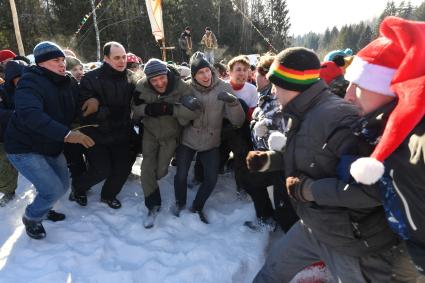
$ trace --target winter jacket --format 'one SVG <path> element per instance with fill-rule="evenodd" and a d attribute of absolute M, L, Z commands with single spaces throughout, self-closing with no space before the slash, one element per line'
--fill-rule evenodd
<path fill-rule="evenodd" d="M 204 51 L 210 51 L 217 48 L 218 46 L 216 37 L 214 33 L 212 32 L 208 35 L 206 32 L 203 36 L 201 40 L 201 45 L 205 46 L 204 47 Z"/>
<path fill-rule="evenodd" d="M 116 144 L 129 141 L 132 129 L 130 117 L 131 109 L 131 102 L 135 87 L 135 83 L 133 73 L 127 70 L 120 72 L 114 69 L 105 62 L 100 68 L 90 71 L 81 79 L 80 86 L 80 91 L 82 102 L 86 101 L 87 99 L 94 98 L 99 101 L 99 111 L 88 116 L 82 120 L 82 125 L 98 125 L 98 127 L 88 127 L 81 130 L 88 135 L 98 144 Z"/>
<path fill-rule="evenodd" d="M 288 118 L 288 141 L 283 155 L 276 152 L 272 154 L 272 167 L 278 162 L 283 162 L 286 177 L 302 175 L 312 179 L 311 189 L 315 202 L 292 202 L 299 217 L 320 241 L 340 252 L 352 256 L 364 256 L 383 251 L 398 242 L 398 238 L 387 225 L 384 211 L 380 198 L 379 185 L 365 186 L 357 184 L 349 184 L 338 178 L 337 167 L 342 156 L 358 154 L 358 139 L 352 132 L 351 127 L 358 119 L 356 108 L 338 97 L 330 94 L 324 81 L 319 81 L 288 103 L 284 110 Z"/>
<path fill-rule="evenodd" d="M 226 103 L 218 99 L 217 96 L 220 92 L 226 92 L 233 93 L 231 86 L 227 83 L 218 78 L 215 72 L 213 72 L 211 87 L 205 87 L 199 85 L 193 78 L 189 83 L 193 90 L 195 95 L 201 102 L 203 107 L 201 115 L 190 123 L 183 131 L 182 144 L 197 151 L 204 151 L 219 147 L 220 144 L 223 118 L 228 119 L 235 127 L 241 127 L 245 119 L 245 114 L 239 101 L 235 101 L 234 103 Z"/>
<path fill-rule="evenodd" d="M 15 93 L 15 110 L 10 119 L 5 135 L 5 151 L 10 154 L 31 153 L 36 153 L 51 156 L 57 156 L 63 151 L 64 139 L 70 130 L 69 126 L 74 119 L 77 111 L 78 90 L 69 76 L 60 76 L 44 68 L 37 66 L 32 66 L 22 76 L 17 86 Z"/>
<path fill-rule="evenodd" d="M 180 103 L 181 96 L 193 95 L 192 89 L 185 83 L 181 79 L 176 71 L 169 69 L 167 76 L 168 76 L 168 91 L 163 95 L 156 92 L 150 84 L 146 77 L 138 81 L 135 90 L 138 102 L 133 102 L 132 106 L 133 116 L 133 120 L 140 120 L 141 117 L 144 127 L 144 131 L 148 132 L 158 140 L 163 140 L 171 138 L 179 138 L 183 127 L 200 115 L 200 111 L 191 111 Z M 145 109 L 147 105 L 156 102 L 163 102 L 161 101 L 173 104 L 173 116 L 168 115 L 156 117 L 145 115 Z"/>
<path fill-rule="evenodd" d="M 251 138 L 255 149 L 258 150 L 268 150 L 268 139 L 270 135 L 273 131 L 286 132 L 286 127 L 283 112 L 277 99 L 276 96 L 271 93 L 271 86 L 272 85 L 268 86 L 260 92 L 258 105 L 253 112 L 251 124 L 251 130 L 255 127 L 256 123 L 260 122 L 264 122 L 268 130 L 266 134 L 262 137 L 256 136 L 254 130 L 252 130 Z"/>
<path fill-rule="evenodd" d="M 12 60 L 7 63 L 7 67 L 5 69 L 5 83 L 0 86 L 0 142 L 3 142 L 4 134 L 9 120 L 15 108 L 14 103 L 15 85 L 13 84 L 13 80 L 18 77 L 20 77 L 27 67 L 25 62 Z"/>

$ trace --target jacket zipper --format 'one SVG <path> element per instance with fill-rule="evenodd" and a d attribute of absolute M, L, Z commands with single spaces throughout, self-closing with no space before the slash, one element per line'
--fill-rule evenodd
<path fill-rule="evenodd" d="M 399 196 L 402 201 L 406 214 L 407 219 L 409 223 L 413 230 L 417 231 L 417 228 L 413 220 L 408 204 L 405 198 L 399 189 L 394 181 L 393 174 L 394 174 L 394 170 L 390 170 L 390 174 L 392 181 L 392 183 Z"/>

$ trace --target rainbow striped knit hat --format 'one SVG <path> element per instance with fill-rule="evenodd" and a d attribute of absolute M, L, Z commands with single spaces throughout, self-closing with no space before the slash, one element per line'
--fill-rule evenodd
<path fill-rule="evenodd" d="M 320 68 L 320 61 L 315 53 L 311 50 L 301 47 L 291 47 L 293 48 L 288 48 L 280 52 L 276 57 L 266 76 L 269 81 L 277 86 L 287 90 L 300 91 L 304 91 L 319 80 Z"/>

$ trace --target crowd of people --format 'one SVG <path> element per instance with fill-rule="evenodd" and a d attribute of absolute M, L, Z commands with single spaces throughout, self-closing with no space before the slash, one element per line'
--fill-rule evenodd
<path fill-rule="evenodd" d="M 142 157 L 140 177 L 147 214 L 142 222 L 146 229 L 154 228 L 156 215 L 161 212 L 161 196 L 158 180 L 167 175 L 170 166 L 177 166 L 174 178 L 175 202 L 171 212 L 177 217 L 187 208 L 206 224 L 210 223 L 205 208 L 220 175 L 230 167 L 234 172 L 237 194 L 250 196 L 258 221 L 247 221 L 243 224 L 254 231 L 275 231 L 279 228 L 285 232 L 272 246 L 263 267 L 254 279 L 254 283 L 289 282 L 303 268 L 322 260 L 336 282 L 425 282 L 425 174 L 425 131 L 424 127 L 425 67 L 419 61 L 425 58 L 425 23 L 387 17 L 380 26 L 380 36 L 354 55 L 350 49 L 331 51 L 321 63 L 314 51 L 301 47 L 290 47 L 277 54 L 269 53 L 262 55 L 254 67 L 245 55 L 236 56 L 224 64 L 213 61 L 217 40 L 209 27 L 202 39 L 205 50 L 193 52 L 190 26 L 180 35 L 181 65 L 152 58 L 143 65 L 140 58 L 129 52 L 119 42 L 107 42 L 103 48 L 103 63 L 88 68 L 70 51 L 48 41 L 41 42 L 33 48 L 34 63 L 8 50 L 0 50 L 3 83 L 0 87 L 0 188 L 0 206 L 5 206 L 14 198 L 19 172 L 34 185 L 37 195 L 27 207 L 22 218 L 28 236 L 35 239 L 47 237 L 42 221 L 62 221 L 67 216 L 52 209 L 56 202 L 70 190 L 69 199 L 80 206 L 88 206 L 87 191 L 104 180 L 99 200 L 112 209 L 118 209 L 123 205 L 118 198 L 138 154 Z M 195 199 L 187 206 L 187 188 L 199 184 Z M 193 163 L 194 180 L 187 180 Z M 273 187 L 273 199 L 269 198 L 268 187 Z"/>

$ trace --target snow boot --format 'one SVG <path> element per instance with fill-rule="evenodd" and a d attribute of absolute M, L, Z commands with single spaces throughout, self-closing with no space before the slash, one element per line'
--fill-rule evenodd
<path fill-rule="evenodd" d="M 0 207 L 3 207 L 12 200 L 14 199 L 15 195 L 14 191 L 13 193 L 4 193 L 3 197 L 0 200 Z"/>
<path fill-rule="evenodd" d="M 42 221 L 38 221 L 27 219 L 24 215 L 22 218 L 23 223 L 25 226 L 26 232 L 28 236 L 34 239 L 42 239 L 46 237 L 46 232 L 41 222 Z"/>
<path fill-rule="evenodd" d="M 151 209 L 150 209 L 147 216 L 144 220 L 143 224 L 146 229 L 149 229 L 153 227 L 154 225 L 155 220 L 157 216 L 158 215 L 160 210 L 160 206 L 155 206 Z"/>
<path fill-rule="evenodd" d="M 115 198 L 111 199 L 107 199 L 101 198 L 101 202 L 106 203 L 109 207 L 113 209 L 118 209 L 122 207 L 120 206 L 122 206 L 120 201 L 119 200 Z"/>
<path fill-rule="evenodd" d="M 75 201 L 77 203 L 81 206 L 87 206 L 87 197 L 86 193 L 77 193 L 76 191 L 72 190 L 69 196 L 69 200 L 71 201 Z"/>
<path fill-rule="evenodd" d="M 171 209 L 172 214 L 177 217 L 179 217 L 181 212 L 185 207 L 185 205 L 183 205 L 175 204 Z"/>
<path fill-rule="evenodd" d="M 243 224 L 253 231 L 258 232 L 263 232 L 267 231 L 268 232 L 272 232 L 276 230 L 277 226 L 277 224 L 275 220 L 271 217 L 266 218 L 262 217 L 261 217 L 256 220 L 258 221 L 247 221 Z"/>
<path fill-rule="evenodd" d="M 204 213 L 203 210 L 197 209 L 196 209 L 192 207 L 190 210 L 192 213 L 197 213 L 199 217 L 199 218 L 203 223 L 208 224 L 209 224 L 209 222 Z"/>
<path fill-rule="evenodd" d="M 49 210 L 49 211 L 46 216 L 46 219 L 55 222 L 62 221 L 66 218 L 65 214 L 57 212 L 54 210 Z"/>

